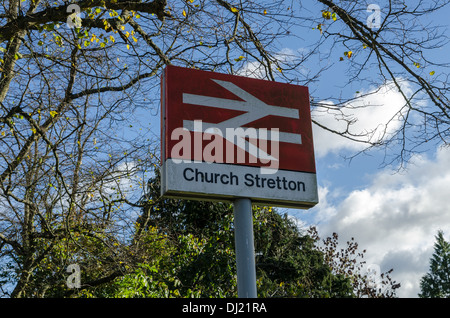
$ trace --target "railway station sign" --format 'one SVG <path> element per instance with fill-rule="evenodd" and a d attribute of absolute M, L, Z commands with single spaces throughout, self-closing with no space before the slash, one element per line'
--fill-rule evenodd
<path fill-rule="evenodd" d="M 318 203 L 318 197 L 309 98 L 308 87 L 173 66 L 167 66 L 163 73 L 161 81 L 161 98 L 162 102 L 161 117 L 161 155 L 162 159 L 161 178 L 161 191 L 163 196 L 193 199 L 231 201 L 240 198 L 248 198 L 256 204 L 296 208 L 309 208 Z"/>

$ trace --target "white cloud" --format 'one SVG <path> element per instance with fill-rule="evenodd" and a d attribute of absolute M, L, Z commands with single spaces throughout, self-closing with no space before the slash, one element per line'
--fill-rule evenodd
<path fill-rule="evenodd" d="M 312 112 L 312 118 L 321 125 L 338 132 L 346 132 L 350 133 L 352 138 L 361 141 L 377 142 L 387 137 L 399 128 L 401 124 L 401 115 L 405 102 L 403 97 L 393 82 L 389 82 L 384 85 L 377 88 L 359 92 L 354 99 L 342 106 L 338 107 L 329 101 L 323 101 L 320 103 L 327 106 L 323 107 L 317 107 Z M 355 151 L 362 150 L 368 145 L 363 143 L 351 140 L 330 132 L 313 123 L 313 131 L 316 156 L 322 157 L 329 153 L 336 153 L 342 150 L 348 150 Z M 404 83 L 402 88 L 407 94 L 411 93 L 408 84 Z"/>
<path fill-rule="evenodd" d="M 253 78 L 260 79 L 265 79 L 266 77 L 266 71 L 263 65 L 261 65 L 258 61 L 254 61 L 252 62 L 246 62 L 242 68 L 237 71 L 236 75 Z"/>
<path fill-rule="evenodd" d="M 253 78 L 260 79 L 267 79 L 268 73 L 267 75 L 268 70 L 266 66 L 262 64 L 258 61 L 246 61 L 241 68 L 237 70 L 236 75 Z M 298 59 L 298 55 L 303 51 L 301 49 L 296 52 L 289 48 L 284 48 L 273 56 L 274 60 L 278 61 L 281 65 L 293 63 Z M 271 63 L 271 71 L 276 77 L 278 73 L 277 64 Z M 298 67 L 298 71 L 303 74 L 307 71 L 302 67 Z"/>
<path fill-rule="evenodd" d="M 398 291 L 398 297 L 416 297 L 420 290 L 420 278 L 427 272 L 435 238 L 438 230 L 443 230 L 448 240 L 450 236 L 450 206 L 449 202 L 450 172 L 448 165 L 450 161 L 450 148 L 442 148 L 436 152 L 436 158 L 430 159 L 420 156 L 413 157 L 408 169 L 402 173 L 386 170 L 380 172 L 373 176 L 372 182 L 367 188 L 353 191 L 345 196 L 339 203 L 330 204 L 328 198 L 332 197 L 330 187 L 321 188 L 319 192 L 319 204 L 314 208 L 316 220 L 321 237 L 329 236 L 333 232 L 340 234 L 340 241 L 345 242 L 352 237 L 358 242 L 361 250 L 367 249 L 366 260 L 368 264 L 375 264 L 381 267 L 382 272 L 394 268 L 391 277 L 403 285 Z"/>

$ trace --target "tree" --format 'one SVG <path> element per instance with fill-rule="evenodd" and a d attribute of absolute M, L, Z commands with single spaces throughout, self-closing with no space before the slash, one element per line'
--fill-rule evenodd
<path fill-rule="evenodd" d="M 139 201 L 153 166 L 159 164 L 158 137 L 149 125 L 148 114 L 159 112 L 159 76 L 164 65 L 173 64 L 311 86 L 311 103 L 317 126 L 370 147 L 382 146 L 401 162 L 430 142 L 448 145 L 449 126 L 447 65 L 427 56 L 446 44 L 445 30 L 432 24 L 421 26 L 417 21 L 445 10 L 449 1 L 418 1 L 412 6 L 404 1 L 385 1 L 381 10 L 383 14 L 378 30 L 366 26 L 367 4 L 350 1 L 312 1 L 308 4 L 290 1 L 158 0 L 149 1 L 59 0 L 3 1 L 0 8 L 0 177 L 0 265 L 5 271 L 1 274 L 14 288 L 4 291 L 9 297 L 43 296 L 55 286 L 54 277 L 63 277 L 66 266 L 77 262 L 92 270 L 84 282 L 96 286 L 109 282 L 133 269 L 127 266 L 130 253 L 141 256 L 139 240 L 135 239 L 134 220 L 144 206 Z M 391 120 L 400 123 L 391 131 L 381 124 L 381 129 L 354 131 L 357 119 L 349 110 L 371 108 L 364 103 L 355 105 L 354 85 L 372 84 L 377 90 L 388 83 L 404 96 L 404 105 Z M 336 96 L 327 96 L 315 89 L 333 67 L 326 61 L 334 61 L 348 70 L 349 81 Z M 302 51 L 285 50 L 284 40 L 297 39 L 306 31 L 314 31 L 317 37 L 309 37 Z M 327 114 L 345 124 L 341 130 L 325 124 L 318 115 Z M 314 69 L 306 69 L 307 63 L 314 63 Z M 401 147 L 390 152 L 395 144 Z"/>
<path fill-rule="evenodd" d="M 390 275 L 393 272 L 393 268 L 386 272 L 368 271 L 365 267 L 367 262 L 363 261 L 366 250 L 358 251 L 359 245 L 354 238 L 346 242 L 345 248 L 339 246 L 339 235 L 333 232 L 332 236 L 323 239 L 318 248 L 324 255 L 324 260 L 330 267 L 333 274 L 347 277 L 350 281 L 354 295 L 359 298 L 395 298 L 397 289 L 401 287 L 401 284 L 393 281 Z M 309 229 L 309 234 L 318 244 L 320 241 L 317 230 L 314 226 Z"/>
<path fill-rule="evenodd" d="M 429 272 L 421 278 L 420 284 L 421 290 L 419 297 L 424 298 L 450 298 L 450 243 L 444 239 L 443 232 L 439 230 L 436 236 L 436 241 L 434 245 L 434 252 L 430 260 L 430 265 Z"/>

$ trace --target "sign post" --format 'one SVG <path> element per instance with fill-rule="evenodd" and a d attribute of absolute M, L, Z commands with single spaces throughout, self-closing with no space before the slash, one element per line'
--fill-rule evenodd
<path fill-rule="evenodd" d="M 253 221 L 251 200 L 246 198 L 241 198 L 234 201 L 234 215 L 235 237 L 236 264 L 237 266 L 237 276 L 238 298 L 257 298 L 255 259 L 253 229 Z"/>
<path fill-rule="evenodd" d="M 161 194 L 166 197 L 233 202 L 234 206 L 236 256 L 239 297 L 257 298 L 255 258 L 253 231 L 252 204 L 307 209 L 318 203 L 318 197 L 308 88 L 301 86 L 185 68 L 168 65 L 164 71 L 161 81 L 161 98 L 162 102 L 161 119 Z"/>

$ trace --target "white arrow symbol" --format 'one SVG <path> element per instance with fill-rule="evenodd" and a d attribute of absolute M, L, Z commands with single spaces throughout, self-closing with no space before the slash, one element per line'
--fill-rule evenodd
<path fill-rule="evenodd" d="M 234 94 L 244 101 L 241 101 L 198 95 L 183 93 L 183 103 L 188 104 L 234 110 L 245 111 L 245 113 L 219 123 L 204 123 L 201 128 L 202 132 L 214 133 L 214 129 L 219 129 L 223 132 L 228 128 L 241 128 L 245 129 L 244 125 L 269 115 L 291 118 L 299 118 L 299 111 L 296 109 L 284 107 L 268 105 L 251 94 L 230 82 L 220 80 L 212 79 L 216 83 Z M 282 132 L 278 132 L 278 135 L 272 131 L 273 137 L 278 137 L 277 141 L 298 144 L 302 143 L 301 134 Z M 269 160 L 277 160 L 252 144 L 245 141 L 249 153 L 258 158 Z M 198 131 L 199 124 L 194 125 L 194 121 L 184 120 L 182 125 L 190 131 Z M 233 134 L 230 138 L 225 138 L 237 146 L 242 148 L 240 143 L 235 142 Z M 267 133 L 265 134 L 259 134 L 258 139 L 267 139 Z M 238 138 L 244 139 L 246 135 L 242 135 Z M 239 132 L 244 132 L 244 130 L 235 130 Z"/>

